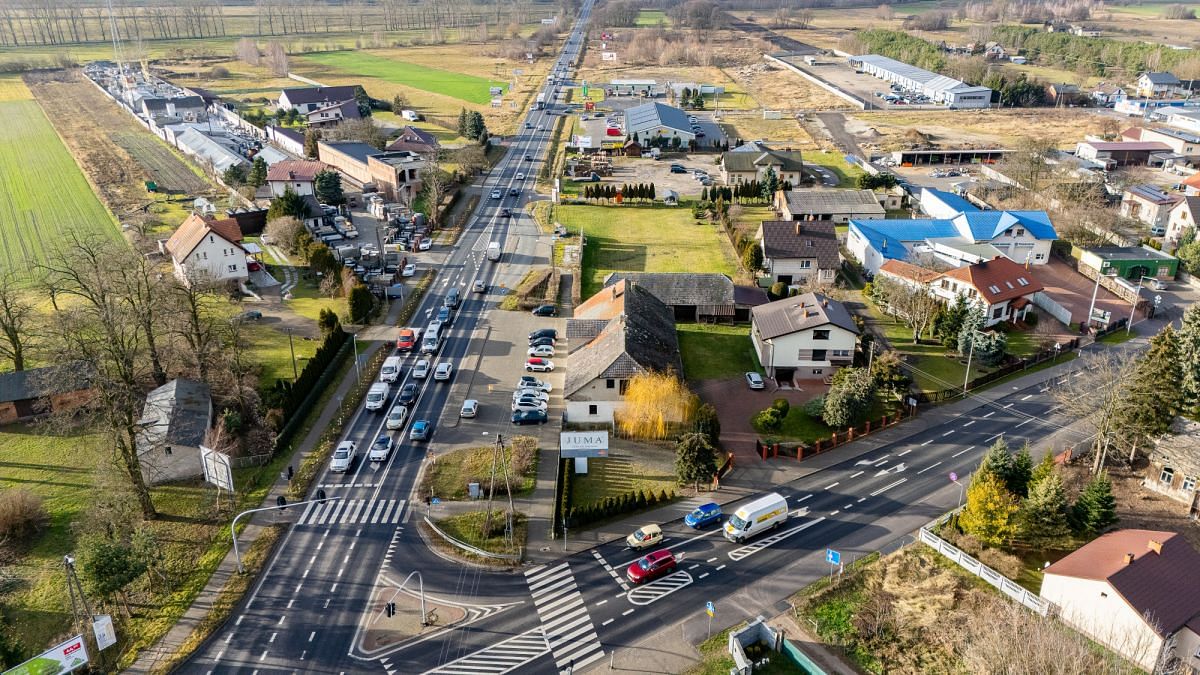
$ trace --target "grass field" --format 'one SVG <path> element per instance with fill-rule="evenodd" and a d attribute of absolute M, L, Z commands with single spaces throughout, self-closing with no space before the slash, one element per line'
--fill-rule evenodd
<path fill-rule="evenodd" d="M 740 326 L 680 323 L 676 328 L 686 378 L 690 381 L 736 377 L 750 371 L 761 372 L 749 335 L 749 326 Z"/>
<path fill-rule="evenodd" d="M 491 99 L 489 87 L 504 86 L 505 82 L 395 60 L 368 53 L 345 51 L 307 55 L 303 59 L 345 72 L 378 79 L 434 93 L 442 94 L 480 105 L 488 103 Z"/>
<path fill-rule="evenodd" d="M 272 387 L 277 379 L 292 380 L 294 376 L 292 356 L 292 350 L 294 346 L 296 372 L 302 372 L 308 361 L 315 353 L 320 344 L 319 340 L 303 338 L 295 335 L 290 345 L 286 333 L 264 325 L 254 325 L 247 330 L 247 340 L 252 360 L 260 366 L 258 381 L 260 388 Z"/>
<path fill-rule="evenodd" d="M 614 271 L 673 272 L 702 271 L 736 275 L 737 267 L 729 240 L 711 223 L 694 221 L 689 210 L 681 208 L 624 206 L 620 207 L 564 205 L 557 209 L 558 221 L 574 233 L 582 229 L 587 241 L 583 256 L 583 298 L 589 297 L 602 287 L 603 277 Z"/>
<path fill-rule="evenodd" d="M 657 493 L 676 490 L 678 486 L 677 477 L 669 468 L 669 456 L 667 463 L 634 461 L 622 455 L 588 461 L 588 474 L 573 477 L 572 506 L 576 508 L 600 502 L 606 497 L 616 497 L 631 492 L 644 491 Z M 670 455 L 665 450 L 658 454 Z"/>
<path fill-rule="evenodd" d="M 662 23 L 669 26 L 671 22 L 664 11 L 659 10 L 641 9 L 636 20 L 636 27 L 653 27 Z"/>
<path fill-rule="evenodd" d="M 803 154 L 804 163 L 818 165 L 830 170 L 839 178 L 839 187 L 849 188 L 857 186 L 857 178 L 865 173 L 861 168 L 846 162 L 844 154 L 836 152 L 810 151 Z"/>
<path fill-rule="evenodd" d="M 17 78 L 1 78 L 0 83 L 0 116 L 7 121 L 0 129 L 0 265 L 13 270 L 20 275 L 31 275 L 38 264 L 44 262 L 59 236 L 70 230 L 97 233 L 114 239 L 119 236 L 114 219 L 99 201 L 71 155 L 63 145 L 46 116 L 23 83 Z"/>
<path fill-rule="evenodd" d="M 494 451 L 494 447 L 490 445 L 456 450 L 437 457 L 437 461 L 430 466 L 422 486 L 422 493 L 448 500 L 467 499 L 467 483 L 478 482 L 484 485 L 491 474 Z M 503 471 L 506 466 L 510 474 L 514 494 L 521 494 L 532 490 L 536 481 L 537 462 L 536 439 L 525 436 L 512 437 L 500 457 L 496 468 L 499 491 L 503 490 Z"/>

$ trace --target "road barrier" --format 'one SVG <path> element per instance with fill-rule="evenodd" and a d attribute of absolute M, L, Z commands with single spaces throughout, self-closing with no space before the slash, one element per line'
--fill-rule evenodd
<path fill-rule="evenodd" d="M 462 550 L 475 555 L 491 559 L 502 560 L 507 560 L 517 562 L 521 560 L 523 553 L 511 554 L 498 554 L 483 550 L 460 541 L 450 536 L 440 529 L 427 517 L 423 517 L 424 523 L 435 533 L 448 543 Z"/>

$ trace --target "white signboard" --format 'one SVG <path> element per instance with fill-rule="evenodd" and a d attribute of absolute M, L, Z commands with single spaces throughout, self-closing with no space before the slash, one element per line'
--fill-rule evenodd
<path fill-rule="evenodd" d="M 204 479 L 220 488 L 233 492 L 234 490 L 231 464 L 228 456 L 207 447 L 201 446 L 200 448 Z"/>
<path fill-rule="evenodd" d="M 110 615 L 96 615 L 93 621 L 93 628 L 98 648 L 102 651 L 107 648 L 116 644 L 116 640 L 115 629 Z"/>
<path fill-rule="evenodd" d="M 609 436 L 606 430 L 599 431 L 577 431 L 560 433 L 560 452 L 562 457 L 569 458 L 607 457 L 609 448 Z"/>
<path fill-rule="evenodd" d="M 3 675 L 57 675 L 63 673 L 69 673 L 87 665 L 89 660 L 83 635 L 78 635 L 33 658 L 9 670 L 5 671 Z"/>
<path fill-rule="evenodd" d="M 617 57 L 616 52 L 609 51 L 605 51 L 601 53 L 602 61 L 616 61 Z"/>
<path fill-rule="evenodd" d="M 590 136 L 573 135 L 571 145 L 578 148 L 586 149 L 595 147 L 593 144 L 593 138 Z"/>

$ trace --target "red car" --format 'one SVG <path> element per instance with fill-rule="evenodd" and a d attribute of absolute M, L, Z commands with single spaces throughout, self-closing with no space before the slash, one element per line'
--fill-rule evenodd
<path fill-rule="evenodd" d="M 414 329 L 406 328 L 400 330 L 396 343 L 397 349 L 401 351 L 412 351 L 416 345 L 416 332 Z"/>
<path fill-rule="evenodd" d="M 627 576 L 630 582 L 636 585 L 648 582 L 671 573 L 676 569 L 677 562 L 671 551 L 664 549 L 650 553 L 631 564 L 627 570 Z"/>

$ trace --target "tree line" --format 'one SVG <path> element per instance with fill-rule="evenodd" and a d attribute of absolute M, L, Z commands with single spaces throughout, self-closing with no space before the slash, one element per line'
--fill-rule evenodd
<path fill-rule="evenodd" d="M 1003 24 L 992 29 L 994 39 L 1007 47 L 1023 50 L 1027 58 L 1038 63 L 1103 77 L 1115 70 L 1130 76 L 1148 70 L 1166 70 L 1190 57 L 1188 50 L 1173 50 L 1163 45 L 1137 41 L 1121 41 L 1105 38 L 1088 38 L 1060 32 L 1049 33 L 1037 28 Z"/>

